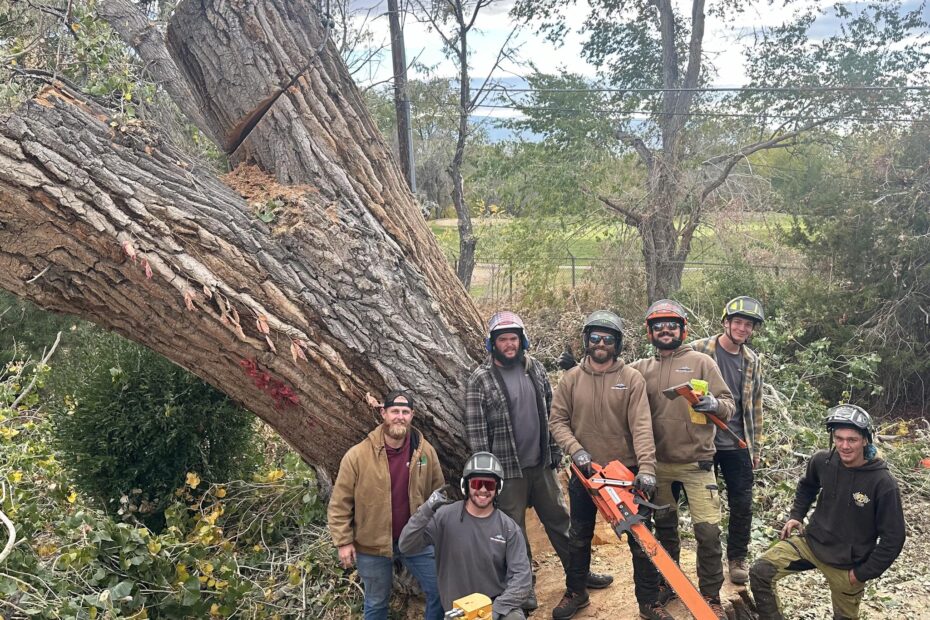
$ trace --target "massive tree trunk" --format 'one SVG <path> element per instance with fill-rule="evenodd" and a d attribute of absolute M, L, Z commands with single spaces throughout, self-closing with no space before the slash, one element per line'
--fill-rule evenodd
<path fill-rule="evenodd" d="M 470 299 L 442 255 L 334 47 L 326 41 L 315 4 L 285 0 L 226 2 L 197 1 L 180 4 L 167 33 L 171 55 L 187 81 L 206 130 L 218 139 L 238 168 L 228 181 L 249 199 L 159 142 L 158 137 L 139 125 L 122 125 L 105 111 L 62 88 L 47 89 L 0 125 L 0 286 L 50 309 L 79 315 L 153 348 L 240 401 L 278 431 L 308 461 L 334 472 L 343 453 L 377 423 L 364 401 L 367 390 L 378 396 L 399 385 L 418 394 L 419 427 L 435 442 L 448 470 L 457 466 L 464 455 L 462 412 L 464 379 L 478 354 L 480 321 Z M 255 215 L 272 197 L 284 201 L 267 225 Z"/>

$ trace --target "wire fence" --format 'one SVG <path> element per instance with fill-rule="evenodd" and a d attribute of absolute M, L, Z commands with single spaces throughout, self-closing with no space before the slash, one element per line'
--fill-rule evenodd
<path fill-rule="evenodd" d="M 507 299 L 512 300 L 515 294 L 519 294 L 524 291 L 529 280 L 529 263 L 521 263 L 509 258 L 491 257 L 484 256 L 476 263 L 472 278 L 471 292 L 474 297 L 488 300 Z M 548 282 L 560 288 L 574 289 L 582 283 L 593 268 L 619 263 L 638 265 L 642 263 L 642 258 L 612 258 L 576 256 L 570 253 L 563 256 L 549 256 L 533 261 L 533 267 L 550 275 Z M 731 266 L 732 263 L 716 261 L 669 261 L 670 264 L 682 264 L 684 277 L 691 273 Z M 776 277 L 789 273 L 803 271 L 806 267 L 795 265 L 756 263 L 742 263 L 754 269 L 771 271 Z M 458 268 L 458 256 L 454 253 L 450 258 L 454 266 Z"/>

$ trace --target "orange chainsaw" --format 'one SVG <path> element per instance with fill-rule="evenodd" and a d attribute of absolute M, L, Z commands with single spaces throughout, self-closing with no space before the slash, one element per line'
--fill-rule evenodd
<path fill-rule="evenodd" d="M 641 506 L 652 510 L 666 508 L 651 504 L 643 493 L 633 488 L 634 474 L 620 462 L 615 460 L 604 466 L 592 462 L 593 475 L 588 479 L 573 463 L 572 470 L 587 490 L 602 516 L 609 522 L 616 534 L 620 536 L 625 532 L 634 538 L 696 620 L 718 620 L 716 615 L 699 592 L 646 526 L 646 515 L 639 512 Z"/>
<path fill-rule="evenodd" d="M 662 392 L 668 399 L 673 400 L 679 397 L 683 397 L 692 405 L 697 404 L 702 394 L 694 389 L 690 383 L 684 383 L 666 389 Z M 720 429 L 729 435 L 735 440 L 740 448 L 744 449 L 748 447 L 745 441 L 742 439 L 718 417 L 712 413 L 702 412 L 697 412 L 702 414 Z"/>

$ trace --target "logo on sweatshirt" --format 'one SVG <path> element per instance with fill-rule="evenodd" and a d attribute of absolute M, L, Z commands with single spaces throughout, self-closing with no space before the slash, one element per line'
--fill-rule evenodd
<path fill-rule="evenodd" d="M 687 366 L 683 366 L 675 370 L 675 372 L 684 373 L 689 373 L 693 372 L 693 369 Z"/>
<path fill-rule="evenodd" d="M 623 383 L 617 383 L 616 385 L 612 386 L 611 390 L 612 389 L 619 390 L 623 390 L 627 389 L 627 386 Z"/>
<path fill-rule="evenodd" d="M 506 539 L 500 534 L 496 534 L 489 539 L 493 542 L 499 543 L 506 544 Z"/>
<path fill-rule="evenodd" d="M 862 507 L 866 505 L 866 504 L 870 502 L 870 498 L 862 492 L 857 492 L 852 495 L 853 499 L 858 507 Z"/>

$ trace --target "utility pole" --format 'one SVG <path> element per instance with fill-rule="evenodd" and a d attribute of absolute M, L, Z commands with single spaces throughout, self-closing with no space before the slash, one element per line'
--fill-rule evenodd
<path fill-rule="evenodd" d="M 404 39 L 399 17 L 398 0 L 387 0 L 390 30 L 394 80 L 394 99 L 397 123 L 399 154 L 402 169 L 411 191 L 416 193 L 416 183 L 412 128 L 410 116 L 410 104 L 407 92 L 407 72 Z"/>

